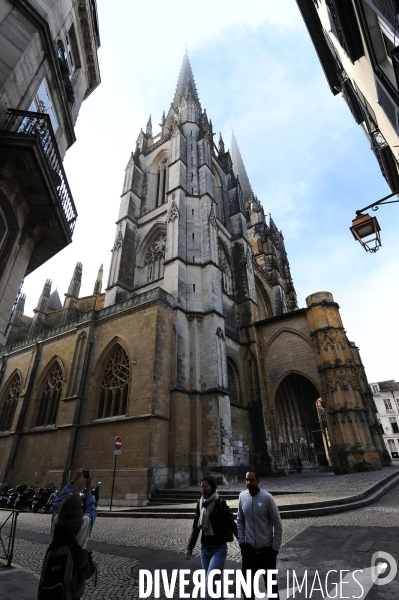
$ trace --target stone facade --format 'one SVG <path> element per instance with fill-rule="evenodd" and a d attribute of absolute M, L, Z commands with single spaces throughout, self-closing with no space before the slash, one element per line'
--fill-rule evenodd
<path fill-rule="evenodd" d="M 75 142 L 74 126 L 82 103 L 100 82 L 97 52 L 99 45 L 98 20 L 95 0 L 49 0 L 45 2 L 34 0 L 0 0 L 0 54 L 1 58 L 0 83 L 0 349 L 4 346 L 14 305 L 24 277 L 41 265 L 71 242 L 77 213 L 62 162 L 67 149 Z"/>
<path fill-rule="evenodd" d="M 327 0 L 323 2 L 316 0 L 296 0 L 324 72 L 331 91 L 335 95 L 342 94 L 357 124 L 361 126 L 378 163 L 383 176 L 393 192 L 399 190 L 399 177 L 397 157 L 397 150 L 399 142 L 399 73 L 398 65 L 399 55 L 397 40 L 397 2 L 390 0 Z"/>
<path fill-rule="evenodd" d="M 253 463 L 265 475 L 285 474 L 301 456 L 305 468 L 333 465 L 337 473 L 379 468 L 384 461 L 382 441 L 371 433 L 377 419 L 357 349 L 347 340 L 335 301 L 327 291 L 309 296 L 306 309 L 298 309 L 283 236 L 271 217 L 267 221 L 261 204 L 253 192 L 234 135 L 230 154 L 221 137 L 215 145 L 212 124 L 200 103 L 187 53 L 182 65 L 176 92 L 168 114 L 162 116 L 161 133 L 153 135 L 151 117 L 140 135 L 126 168 L 107 289 L 101 292 L 102 268 L 97 276 L 92 296 L 79 298 L 82 264 L 76 265 L 62 309 L 47 280 L 32 320 L 22 316 L 23 308 L 17 306 L 1 362 L 0 409 L 4 411 L 0 436 L 0 478 L 10 480 L 36 477 L 61 483 L 83 461 L 103 483 L 103 497 L 109 498 L 114 459 L 113 440 L 119 434 L 124 442 L 117 464 L 116 503 L 141 505 L 156 488 L 195 483 L 205 471 L 225 482 L 234 481 Z M 332 441 L 326 455 L 325 439 Z"/>
<path fill-rule="evenodd" d="M 393 380 L 371 383 L 370 387 L 378 413 L 377 417 L 382 429 L 384 442 L 387 450 L 393 460 L 399 460 L 399 384 Z"/>

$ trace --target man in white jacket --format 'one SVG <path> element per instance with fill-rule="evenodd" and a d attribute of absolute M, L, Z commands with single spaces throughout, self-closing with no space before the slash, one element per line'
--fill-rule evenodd
<path fill-rule="evenodd" d="M 259 476 L 256 470 L 251 469 L 246 474 L 246 484 L 247 490 L 240 493 L 237 521 L 238 536 L 242 557 L 242 569 L 245 576 L 247 570 L 251 570 L 253 582 L 256 570 L 265 569 L 264 579 L 267 586 L 267 570 L 276 568 L 276 559 L 282 542 L 282 523 L 278 508 L 271 494 L 259 488 Z M 275 585 L 269 591 L 278 595 L 277 586 Z M 252 589 L 252 599 L 255 597 Z"/>

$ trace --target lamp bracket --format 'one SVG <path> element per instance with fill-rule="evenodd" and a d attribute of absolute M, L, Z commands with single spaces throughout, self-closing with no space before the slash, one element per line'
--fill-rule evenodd
<path fill-rule="evenodd" d="M 392 197 L 398 194 L 399 194 L 399 191 L 395 191 L 389 195 L 365 207 L 361 209 L 356 211 L 356 215 L 359 216 L 366 210 L 370 208 L 374 211 L 378 210 L 380 205 L 382 205 L 399 202 L 399 199 L 395 200 L 388 201 L 385 201 Z"/>

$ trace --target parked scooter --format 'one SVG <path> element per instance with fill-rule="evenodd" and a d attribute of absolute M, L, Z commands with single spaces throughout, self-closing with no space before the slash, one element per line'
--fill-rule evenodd
<path fill-rule="evenodd" d="M 50 497 L 56 489 L 55 486 L 48 486 L 45 488 L 41 487 L 34 495 L 32 501 L 32 511 L 36 513 L 40 509 L 44 509 Z"/>
<path fill-rule="evenodd" d="M 0 508 L 2 508 L 6 507 L 7 503 L 8 503 L 9 495 L 11 488 L 10 489 L 7 485 L 3 485 L 1 489 L 0 490 Z"/>
<path fill-rule="evenodd" d="M 19 493 L 17 490 L 17 488 L 11 488 L 9 491 L 6 506 L 7 509 L 13 509 L 16 499 L 17 498 Z"/>
<path fill-rule="evenodd" d="M 14 508 L 21 511 L 25 508 L 31 509 L 33 497 L 35 492 L 36 485 L 32 485 L 28 487 L 28 486 L 24 484 L 19 484 L 16 489 L 19 493 L 14 503 Z"/>
<path fill-rule="evenodd" d="M 47 513 L 48 512 L 52 509 L 54 500 L 56 499 L 59 494 L 57 488 L 54 488 L 54 490 L 49 497 L 44 507 L 43 512 L 43 513 Z"/>

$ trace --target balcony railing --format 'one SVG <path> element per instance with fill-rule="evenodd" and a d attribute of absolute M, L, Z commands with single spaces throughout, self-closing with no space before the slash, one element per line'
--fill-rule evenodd
<path fill-rule="evenodd" d="M 58 198 L 66 221 L 72 235 L 77 217 L 77 213 L 64 169 L 51 123 L 49 115 L 45 113 L 40 113 L 13 109 L 9 109 L 6 120 L 0 131 L 1 136 L 28 138 L 37 140 L 42 151 L 51 182 Z"/>

